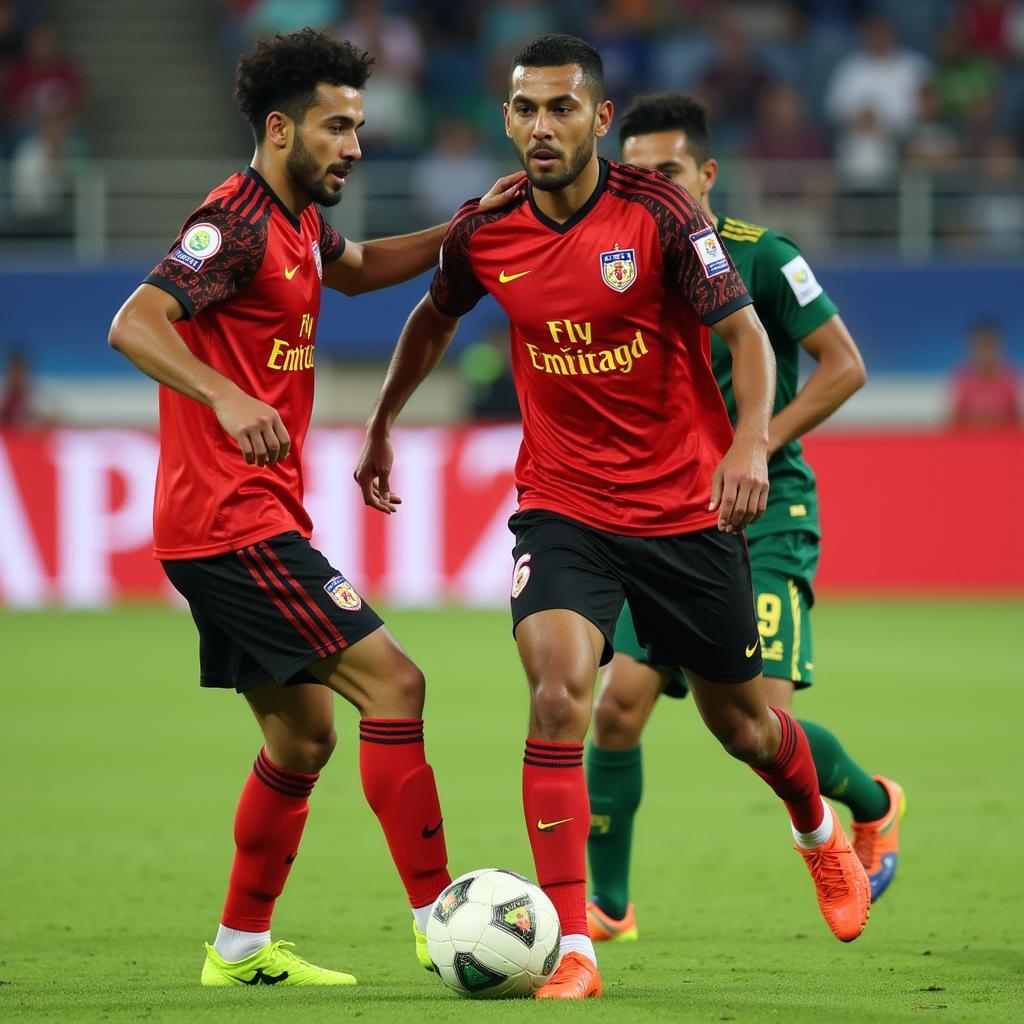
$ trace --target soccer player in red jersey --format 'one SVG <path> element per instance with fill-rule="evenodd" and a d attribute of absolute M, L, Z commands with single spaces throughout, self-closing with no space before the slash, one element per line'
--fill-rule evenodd
<path fill-rule="evenodd" d="M 523 416 L 523 441 L 516 468 L 519 507 L 509 524 L 516 537 L 511 595 L 514 634 L 530 686 L 531 704 L 523 774 L 524 810 L 539 881 L 558 909 L 563 932 L 561 964 L 537 997 L 577 999 L 600 995 L 601 983 L 585 915 L 585 849 L 591 818 L 581 758 L 597 669 L 610 659 L 616 618 L 627 597 L 642 641 L 685 670 L 706 724 L 732 755 L 750 764 L 786 804 L 800 845 L 814 852 L 807 858 L 825 916 L 840 939 L 855 939 L 867 921 L 868 878 L 820 792 L 806 737 L 791 716 L 766 704 L 748 557 L 741 530 L 764 511 L 768 489 L 766 459 L 775 367 L 769 342 L 711 221 L 693 198 L 660 174 L 598 159 L 595 140 L 611 127 L 612 105 L 604 99 L 601 57 L 581 39 L 547 35 L 526 46 L 513 61 L 505 124 L 529 179 L 504 209 L 481 211 L 470 202 L 452 220 L 429 294 L 418 304 L 401 335 L 355 471 L 367 503 L 385 513 L 396 512 L 389 433 L 404 403 L 440 358 L 463 315 L 490 291 L 510 316 L 512 364 Z M 732 351 L 738 417 L 734 432 L 709 364 L 710 324 Z"/>
<path fill-rule="evenodd" d="M 360 712 L 360 773 L 366 798 L 377 815 L 412 906 L 419 962 L 431 968 L 423 934 L 431 903 L 450 881 L 439 800 L 423 743 L 424 679 L 355 588 L 309 541 L 312 525 L 303 505 L 302 451 L 312 408 L 317 325 L 322 284 L 351 295 L 403 281 L 433 266 L 446 226 L 362 244 L 345 241 L 325 222 L 316 205 L 336 205 L 360 151 L 357 133 L 363 122 L 361 91 L 373 59 L 351 44 L 308 29 L 261 43 L 239 61 L 235 96 L 254 133 L 257 147 L 251 165 L 215 188 L 185 223 L 170 251 L 119 311 L 111 327 L 109 343 L 160 384 L 160 454 L 154 512 L 155 551 L 172 583 L 186 597 L 200 635 L 201 684 L 243 693 L 265 737 L 241 795 L 233 828 L 236 848 L 221 925 L 201 972 L 203 985 L 352 985 L 353 976 L 316 967 L 270 939 L 271 915 L 297 853 L 314 785 L 335 746 L 334 693 L 340 694 Z M 520 175 L 498 181 L 481 204 L 501 203 Z"/>

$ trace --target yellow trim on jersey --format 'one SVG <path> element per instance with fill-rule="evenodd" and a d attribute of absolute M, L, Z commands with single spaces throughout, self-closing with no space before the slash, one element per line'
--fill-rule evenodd
<path fill-rule="evenodd" d="M 800 682 L 802 678 L 800 670 L 801 612 L 800 595 L 795 583 L 792 579 L 786 579 L 790 597 L 793 623 L 793 635 L 790 679 L 794 682 Z"/>
<path fill-rule="evenodd" d="M 725 231 L 721 231 L 720 237 L 729 241 L 756 244 L 760 241 L 761 236 L 744 235 L 740 235 Z"/>
<path fill-rule="evenodd" d="M 731 225 L 727 225 L 721 229 L 723 234 L 734 234 L 740 237 L 745 237 L 753 239 L 758 239 L 763 236 L 764 232 L 738 228 Z"/>
<path fill-rule="evenodd" d="M 723 235 L 733 234 L 739 240 L 748 240 L 755 241 L 761 238 L 767 229 L 763 227 L 734 219 L 730 217 L 726 217 L 721 229 Z"/>

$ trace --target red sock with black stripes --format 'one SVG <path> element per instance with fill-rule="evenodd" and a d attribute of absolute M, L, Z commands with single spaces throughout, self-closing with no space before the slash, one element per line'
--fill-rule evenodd
<path fill-rule="evenodd" d="M 527 738 L 523 772 L 523 807 L 539 885 L 552 901 L 558 913 L 563 935 L 587 935 L 585 882 L 586 878 L 586 844 L 590 829 L 590 806 L 583 766 L 583 744 L 541 741 Z"/>
<path fill-rule="evenodd" d="M 296 855 L 309 810 L 308 798 L 319 776 L 284 770 L 273 764 L 262 748 L 242 791 L 235 818 L 234 835 L 236 848 L 222 920 L 224 926 L 238 931 L 262 933 L 268 931 L 276 899 L 282 892 Z"/>
<path fill-rule="evenodd" d="M 767 767 L 752 767 L 756 774 L 766 781 L 786 805 L 795 829 L 801 833 L 812 833 L 821 826 L 825 814 L 819 788 L 817 774 L 806 735 L 800 724 L 784 711 L 771 707 L 781 725 L 782 737 L 779 749 L 773 762 Z"/>
<path fill-rule="evenodd" d="M 428 907 L 450 882 L 441 810 L 433 773 L 425 758 L 422 718 L 365 718 L 360 721 L 360 772 L 365 797 L 380 821 L 392 856 L 413 909 Z"/>

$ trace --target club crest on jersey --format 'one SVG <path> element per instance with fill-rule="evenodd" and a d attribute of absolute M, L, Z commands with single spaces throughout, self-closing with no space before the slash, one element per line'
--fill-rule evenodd
<path fill-rule="evenodd" d="M 616 249 L 600 254 L 600 262 L 602 277 L 607 286 L 619 292 L 624 292 L 633 284 L 637 276 L 637 269 L 634 249 Z"/>
<path fill-rule="evenodd" d="M 728 271 L 730 265 L 721 243 L 713 227 L 709 227 L 688 236 L 700 258 L 706 277 L 709 278 Z"/>
<path fill-rule="evenodd" d="M 358 611 L 362 606 L 362 600 L 352 586 L 341 574 L 330 579 L 324 586 L 325 591 L 339 608 L 346 611 Z"/>
<path fill-rule="evenodd" d="M 317 241 L 313 241 L 311 247 L 318 275 L 318 276 L 322 281 L 322 259 L 319 244 Z"/>

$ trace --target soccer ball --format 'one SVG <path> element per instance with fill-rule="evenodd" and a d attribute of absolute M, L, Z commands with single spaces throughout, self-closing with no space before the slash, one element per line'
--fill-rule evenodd
<path fill-rule="evenodd" d="M 438 897 L 430 916 L 426 932 L 428 952 L 442 980 L 459 994 L 476 998 L 527 997 L 545 983 L 557 966 L 561 933 L 556 909 L 541 889 L 519 874 L 500 869 L 479 869 L 456 878 Z"/>

